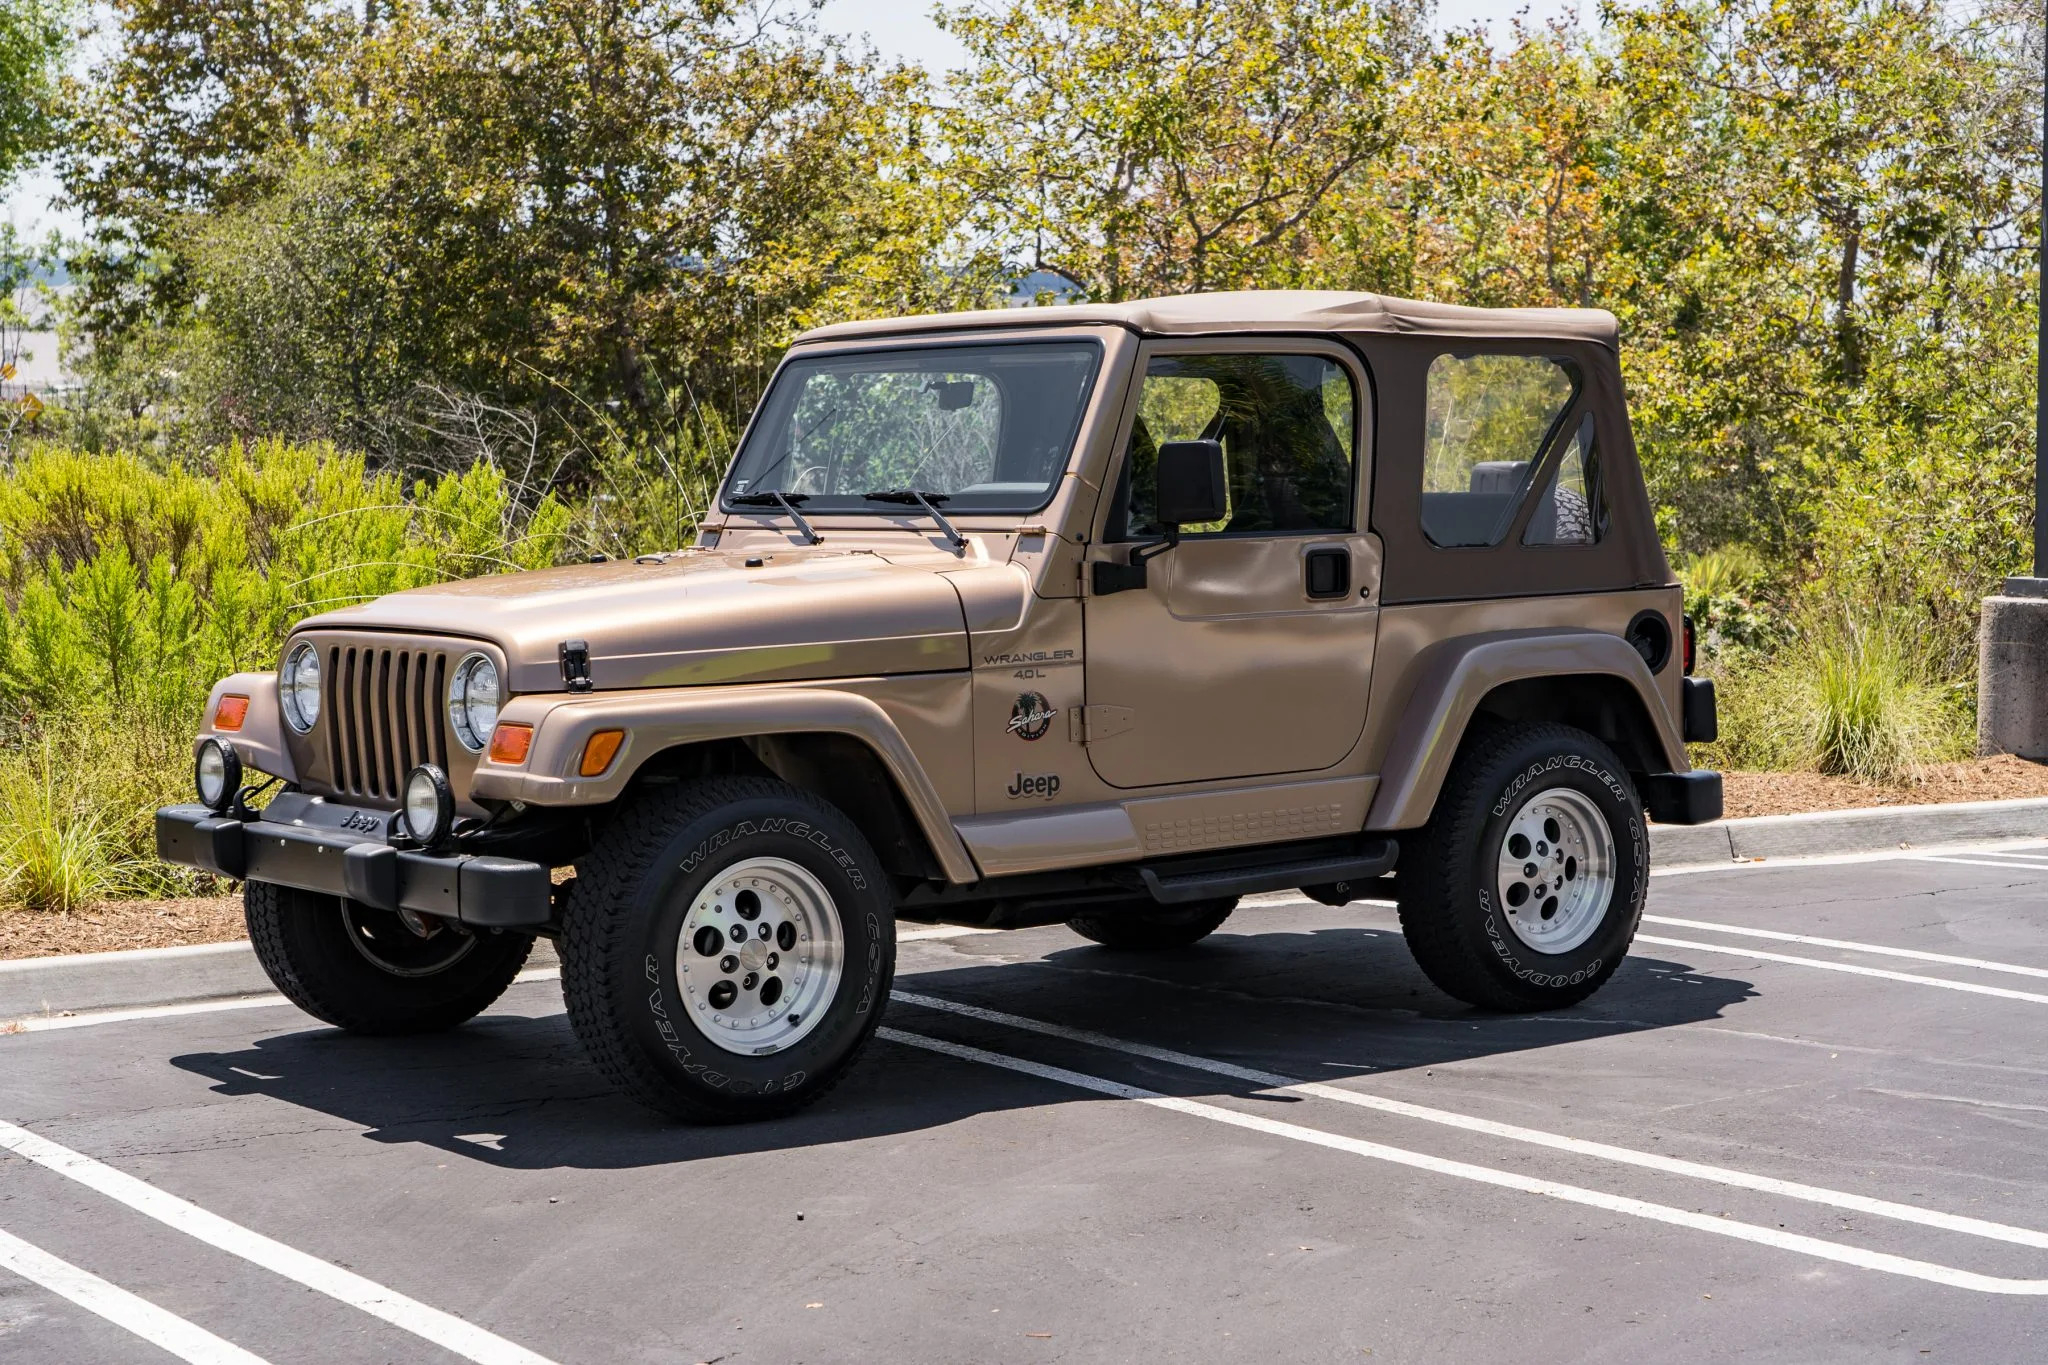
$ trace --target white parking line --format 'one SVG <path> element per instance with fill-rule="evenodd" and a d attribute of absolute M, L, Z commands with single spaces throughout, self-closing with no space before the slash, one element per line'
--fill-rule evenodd
<path fill-rule="evenodd" d="M 185 1234 L 367 1313 L 479 1365 L 553 1365 L 546 1358 L 461 1319 L 407 1297 L 369 1279 L 243 1227 L 121 1171 L 5 1121 L 0 1121 L 0 1147 L 67 1177 Z"/>
<path fill-rule="evenodd" d="M 75 1014 L 38 1015 L 0 1022 L 0 1035 L 41 1032 L 115 1023 L 255 1008 L 274 1007 L 291 1003 L 282 994 L 272 994 L 224 998 L 154 1006 L 79 1012 Z M 544 967 L 523 970 L 515 976 L 513 984 L 560 980 L 560 967 Z"/>
<path fill-rule="evenodd" d="M 86 1026 L 282 1005 L 290 1003 L 281 994 L 264 995 L 206 1000 L 167 1005 L 81 1012 L 70 1014 L 38 1015 L 0 1022 L 0 1035 L 61 1030 Z"/>
<path fill-rule="evenodd" d="M 1294 1078 L 1094 1032 L 920 994 L 896 990 L 891 997 L 905 1003 L 1235 1079 L 1249 1083 L 1574 1154 L 2012 1244 L 2048 1250 L 2048 1233 L 1621 1147 L 1386 1098 L 1366 1092 Z"/>
<path fill-rule="evenodd" d="M 2007 988 L 1919 975 L 1777 953 L 1740 945 L 1715 944 L 1638 933 L 1635 942 L 1776 962 L 1856 975 L 2033 1003 L 2048 1004 L 2048 995 L 2015 990 Z"/>
<path fill-rule="evenodd" d="M 1830 948 L 2044 979 L 2048 979 L 2047 969 L 1939 953 L 1719 923 L 1645 914 L 1644 922 L 1732 935 Z"/>
<path fill-rule="evenodd" d="M 0 1267 L 28 1280 L 193 1365 L 267 1365 L 263 1359 L 150 1302 L 0 1229 Z"/>
<path fill-rule="evenodd" d="M 1960 857 L 1972 855 L 2001 856 L 2008 851 L 2021 855 L 2048 855 L 2037 838 L 1937 845 L 1924 849 L 1889 849 L 1851 853 L 1756 858 L 1738 862 L 1712 862 L 1652 868 L 1651 877 L 1691 876 L 1726 873 L 1765 872 L 1786 869 L 1861 864 L 1894 861 L 1915 861 L 1941 857 Z"/>
<path fill-rule="evenodd" d="M 1933 858 L 1966 854 L 1983 857 L 1994 861 L 2015 860 L 2030 861 L 2039 865 L 2048 866 L 2048 848 L 2034 847 L 2010 848 L 1990 848 L 1980 847 L 1959 849 L 1951 847 L 1926 850 L 1926 856 Z"/>
<path fill-rule="evenodd" d="M 1189 1116 L 1434 1173 L 1790 1251 L 1833 1262 L 1985 1293 L 2030 1296 L 2048 1295 L 2048 1280 L 1996 1277 L 1618 1195 L 1443 1158 L 1148 1091 L 1104 1078 L 883 1026 L 875 1035 L 890 1041 Z"/>
<path fill-rule="evenodd" d="M 2019 861 L 1989 856 L 1975 857 L 1929 854 L 1908 859 L 1917 862 L 1954 864 L 1997 868 L 2014 871 L 2048 871 L 2048 861 Z"/>

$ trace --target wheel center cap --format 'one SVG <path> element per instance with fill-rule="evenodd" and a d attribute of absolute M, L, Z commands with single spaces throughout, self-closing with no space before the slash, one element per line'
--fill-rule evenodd
<path fill-rule="evenodd" d="M 744 944 L 738 954 L 742 968 L 747 971 L 759 971 L 764 965 L 769 950 L 765 940 L 755 939 Z"/>

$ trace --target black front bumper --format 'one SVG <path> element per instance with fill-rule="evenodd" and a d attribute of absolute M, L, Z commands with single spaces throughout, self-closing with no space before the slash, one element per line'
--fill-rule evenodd
<path fill-rule="evenodd" d="M 161 807 L 156 814 L 156 850 L 163 859 L 239 880 L 254 880 L 345 897 L 380 910 L 410 909 L 479 927 L 537 930 L 550 924 L 552 903 L 551 869 L 542 864 L 495 856 L 401 848 L 390 843 L 391 813 L 333 804 L 301 793 L 283 793 L 254 820 L 218 815 L 199 804 Z"/>

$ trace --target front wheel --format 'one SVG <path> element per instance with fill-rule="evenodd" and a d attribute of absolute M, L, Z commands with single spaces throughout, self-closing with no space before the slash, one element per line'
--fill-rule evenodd
<path fill-rule="evenodd" d="M 415 1034 L 452 1028 L 482 1011 L 502 994 L 526 961 L 534 939 L 529 935 L 467 928 L 435 918 L 374 909 L 330 895 L 252 880 L 244 885 L 245 920 L 256 957 L 280 992 L 309 1015 L 352 1032 L 371 1035 Z"/>
<path fill-rule="evenodd" d="M 1500 1010 L 1537 1010 L 1569 1006 L 1589 996 L 1613 974 L 1628 949 L 1640 919 L 1650 864 L 1643 810 L 1624 768 L 1609 748 L 1584 732 L 1557 723 L 1503 726 L 1472 735 L 1451 768 L 1430 823 L 1403 854 L 1399 871 L 1401 924 L 1415 960 L 1439 989 L 1471 1005 Z"/>
<path fill-rule="evenodd" d="M 844 1074 L 875 1029 L 892 984 L 895 953 L 893 894 L 875 855 L 852 822 L 830 805 L 786 783 L 752 777 L 712 779 L 648 790 L 622 809 L 581 864 L 566 910 L 561 945 L 564 989 L 572 1026 L 600 1072 L 633 1098 L 664 1115 L 694 1122 L 733 1122 L 785 1115 L 819 1098 Z"/>

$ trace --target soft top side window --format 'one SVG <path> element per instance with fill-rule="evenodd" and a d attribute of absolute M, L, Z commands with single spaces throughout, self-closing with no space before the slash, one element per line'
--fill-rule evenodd
<path fill-rule="evenodd" d="M 1440 354 L 1431 363 L 1426 378 L 1421 520 L 1427 538 L 1439 547 L 1485 547 L 1499 544 L 1513 521 L 1537 465 L 1582 386 L 1578 367 L 1567 359 L 1535 354 Z"/>
<path fill-rule="evenodd" d="M 1354 432 L 1357 397 L 1349 373 L 1333 359 L 1314 354 L 1224 352 L 1155 355 L 1148 363 L 1139 395 L 1139 411 L 1127 449 L 1119 500 L 1126 504 L 1125 535 L 1138 538 L 1162 534 L 1155 522 L 1157 446 L 1172 440 L 1218 439 L 1224 447 L 1229 513 L 1223 522 L 1181 528 L 1183 535 L 1349 531 L 1354 517 Z"/>

